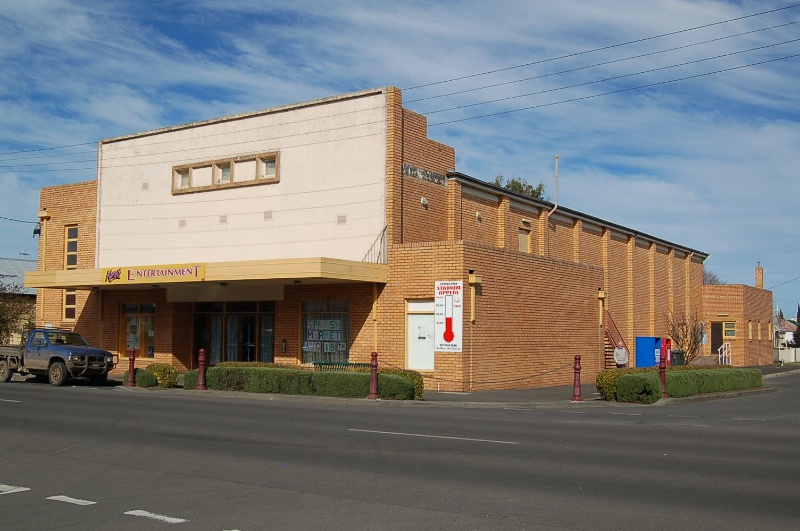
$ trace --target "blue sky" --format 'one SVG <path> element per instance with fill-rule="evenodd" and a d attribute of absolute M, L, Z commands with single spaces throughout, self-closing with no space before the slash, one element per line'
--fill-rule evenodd
<path fill-rule="evenodd" d="M 753 284 L 756 264 L 765 267 L 765 285 L 773 288 L 775 305 L 794 316 L 800 296 L 800 226 L 800 6 L 789 1 L 729 2 L 719 0 L 489 1 L 472 0 L 439 2 L 193 0 L 140 1 L 0 0 L 0 218 L 0 257 L 36 256 L 36 241 L 31 236 L 37 208 L 41 187 L 95 179 L 96 142 L 103 138 L 386 85 L 402 87 L 406 106 L 429 117 L 429 136 L 456 148 L 458 172 L 491 181 L 498 174 L 544 183 L 553 200 L 553 156 L 559 154 L 559 204 L 711 254 L 705 265 L 727 283 Z"/>

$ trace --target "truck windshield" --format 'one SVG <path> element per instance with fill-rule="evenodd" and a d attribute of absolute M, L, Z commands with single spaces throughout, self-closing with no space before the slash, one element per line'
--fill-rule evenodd
<path fill-rule="evenodd" d="M 60 345 L 88 346 L 88 343 L 84 340 L 82 336 L 76 333 L 64 332 L 48 332 L 47 335 L 51 344 Z"/>

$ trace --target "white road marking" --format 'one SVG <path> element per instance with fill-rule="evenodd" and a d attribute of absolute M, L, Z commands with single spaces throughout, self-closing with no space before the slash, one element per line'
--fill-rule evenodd
<path fill-rule="evenodd" d="M 147 511 L 141 510 L 134 510 L 125 512 L 126 515 L 139 516 L 172 524 L 182 523 L 189 521 L 184 519 L 151 513 Z"/>
<path fill-rule="evenodd" d="M 58 495 L 56 496 L 51 496 L 47 498 L 49 500 L 58 501 L 72 504 L 82 506 L 86 506 L 95 504 L 98 502 L 88 500 L 84 500 L 62 495 Z"/>
<path fill-rule="evenodd" d="M 752 421 L 763 422 L 767 420 L 763 418 L 747 418 L 733 417 L 732 420 Z"/>
<path fill-rule="evenodd" d="M 612 413 L 612 415 L 627 416 L 642 416 L 642 414 L 640 413 Z"/>
<path fill-rule="evenodd" d="M 6 399 L 0 399 L 0 402 L 7 402 L 16 403 L 20 403 L 22 402 L 18 400 Z"/>
<path fill-rule="evenodd" d="M 397 435 L 415 437 L 429 438 L 444 439 L 465 441 L 480 442 L 517 445 L 517 442 L 494 440 L 467 438 L 444 436 L 425 434 L 420 434 L 384 431 L 369 430 L 355 429 L 349 429 L 348 431 L 365 433 L 369 433 L 391 435 Z"/>
<path fill-rule="evenodd" d="M 26 491 L 30 490 L 31 488 L 14 486 L 10 485 L 0 484 L 0 495 L 9 494 Z"/>

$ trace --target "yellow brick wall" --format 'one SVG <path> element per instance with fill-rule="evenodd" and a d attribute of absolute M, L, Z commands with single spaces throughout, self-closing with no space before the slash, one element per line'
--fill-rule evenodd
<path fill-rule="evenodd" d="M 97 193 L 96 181 L 86 182 L 42 188 L 40 195 L 40 210 L 46 210 L 51 218 L 44 222 L 39 240 L 38 270 L 62 270 L 66 268 L 65 257 L 65 231 L 67 226 L 78 225 L 78 269 L 95 268 Z M 76 299 L 76 320 L 64 320 L 63 306 L 64 300 L 64 291 L 59 289 L 39 289 L 37 295 L 36 326 L 48 324 L 58 327 L 70 328 L 85 334 L 90 343 L 98 337 L 96 323 L 99 313 L 95 299 L 89 291 L 78 291 Z M 84 307 L 88 312 L 83 315 Z"/>
<path fill-rule="evenodd" d="M 497 242 L 500 224 L 498 202 L 465 194 L 461 199 L 461 210 L 460 214 L 462 239 L 497 246 Z"/>
<path fill-rule="evenodd" d="M 703 316 L 708 334 L 708 341 L 701 351 L 704 355 L 716 357 L 717 353 L 711 351 L 711 322 L 736 322 L 736 338 L 723 338 L 723 342 L 730 342 L 732 350 L 732 364 L 736 366 L 753 366 L 772 363 L 772 339 L 769 332 L 772 319 L 772 292 L 745 285 L 705 285 L 703 289 Z M 758 338 L 758 326 L 760 322 L 762 329 L 761 339 Z M 748 332 L 752 322 L 752 337 Z"/>
<path fill-rule="evenodd" d="M 438 280 L 463 280 L 465 289 L 463 353 L 435 353 L 435 371 L 426 375 L 428 388 L 457 391 L 562 385 L 572 384 L 574 355 L 583 355 L 583 381 L 592 381 L 602 366 L 602 353 L 597 296 L 597 286 L 602 284 L 602 272 L 599 268 L 512 251 L 472 242 L 433 242 L 397 246 L 393 251 L 389 282 L 380 298 L 379 339 L 381 358 L 394 365 L 402 366 L 406 363 L 405 306 L 407 300 L 434 298 L 434 283 Z M 483 279 L 477 291 L 475 307 L 476 319 L 474 327 L 469 324 L 470 308 L 468 270 L 475 270 Z"/>

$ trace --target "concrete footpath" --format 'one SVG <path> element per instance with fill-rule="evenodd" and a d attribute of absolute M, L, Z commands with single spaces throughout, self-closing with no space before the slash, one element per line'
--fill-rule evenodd
<path fill-rule="evenodd" d="M 117 381 L 117 390 L 132 392 L 144 392 L 178 394 L 189 394 L 201 396 L 216 396 L 222 398 L 239 398 L 255 400 L 284 401 L 311 401 L 347 405 L 370 405 L 382 407 L 435 407 L 497 409 L 543 409 L 609 407 L 644 407 L 640 404 L 619 403 L 601 400 L 593 382 L 581 385 L 581 401 L 573 401 L 573 385 L 542 388 L 464 392 L 453 392 L 425 391 L 423 400 L 415 401 L 376 400 L 272 394 L 265 394 L 209 390 L 205 391 L 187 391 L 180 388 L 172 389 L 146 389 L 121 386 L 121 382 Z M 782 366 L 777 365 L 757 367 L 764 375 L 764 387 L 759 389 L 708 394 L 682 398 L 670 398 L 660 400 L 650 406 L 666 406 L 672 404 L 729 398 L 775 391 L 767 385 L 771 378 L 800 373 L 800 364 Z"/>

